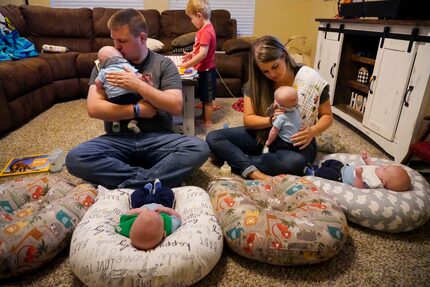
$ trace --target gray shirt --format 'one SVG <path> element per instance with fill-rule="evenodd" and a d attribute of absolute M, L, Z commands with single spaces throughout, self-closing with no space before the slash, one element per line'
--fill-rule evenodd
<path fill-rule="evenodd" d="M 177 89 L 182 90 L 182 82 L 177 68 L 171 60 L 148 49 L 148 54 L 144 61 L 137 65 L 133 65 L 143 76 L 146 82 L 155 88 L 162 91 L 172 89 Z M 156 116 L 150 119 L 144 118 L 136 118 L 140 130 L 145 132 L 165 130 L 170 130 L 172 126 L 172 117 L 169 113 L 159 110 Z M 129 120 L 120 121 L 121 132 L 131 132 L 127 127 Z M 94 67 L 90 78 L 89 85 L 93 85 L 98 74 L 97 69 Z M 112 122 L 105 122 L 105 128 L 106 132 L 111 133 L 112 131 Z"/>

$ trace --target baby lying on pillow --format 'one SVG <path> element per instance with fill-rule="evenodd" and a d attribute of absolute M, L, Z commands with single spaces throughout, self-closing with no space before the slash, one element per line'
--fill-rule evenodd
<path fill-rule="evenodd" d="M 142 189 L 138 189 L 131 194 L 131 203 L 132 207 L 144 203 L 140 208 L 134 208 L 128 211 L 120 217 L 120 224 L 116 226 L 115 231 L 125 236 L 130 238 L 132 245 L 138 249 L 149 250 L 157 247 L 164 238 L 178 229 L 181 224 L 181 215 L 173 209 L 174 195 L 172 189 L 165 187 L 161 187 L 159 180 L 155 180 L 153 188 L 152 184 L 148 184 Z"/>
<path fill-rule="evenodd" d="M 305 170 L 305 175 L 313 175 L 327 179 L 345 183 L 357 188 L 385 188 L 394 191 L 409 191 L 411 184 L 411 180 L 407 172 L 399 165 L 394 164 L 385 166 L 375 165 L 373 161 L 368 156 L 367 152 L 361 151 L 361 157 L 365 164 L 361 166 L 345 165 L 341 162 L 336 160 L 327 160 L 322 163 L 321 167 L 314 169 L 307 167 Z"/>

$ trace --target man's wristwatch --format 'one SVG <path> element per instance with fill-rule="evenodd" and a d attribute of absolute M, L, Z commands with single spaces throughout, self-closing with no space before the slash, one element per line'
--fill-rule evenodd
<path fill-rule="evenodd" d="M 135 118 L 139 118 L 140 116 L 140 107 L 138 103 L 137 103 L 133 105 L 133 109 L 134 115 Z"/>

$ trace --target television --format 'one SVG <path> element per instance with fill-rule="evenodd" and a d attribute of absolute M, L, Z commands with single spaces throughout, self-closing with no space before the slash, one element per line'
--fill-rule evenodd
<path fill-rule="evenodd" d="M 430 17 L 428 1 L 420 0 L 382 0 L 378 1 L 364 1 L 340 4 L 339 15 L 344 18 L 376 17 L 380 19 L 416 20 L 421 20 L 430 19 Z"/>

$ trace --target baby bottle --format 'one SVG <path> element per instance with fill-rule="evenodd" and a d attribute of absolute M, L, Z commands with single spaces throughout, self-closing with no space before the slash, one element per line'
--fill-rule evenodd
<path fill-rule="evenodd" d="M 49 165 L 49 171 L 53 173 L 59 172 L 62 170 L 65 160 L 65 156 L 64 151 L 60 148 L 55 148 L 48 157 Z"/>
<path fill-rule="evenodd" d="M 221 177 L 231 177 L 231 168 L 227 163 L 225 160 L 224 163 L 221 167 L 220 173 L 221 175 Z"/>

